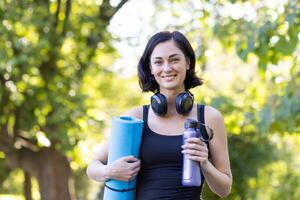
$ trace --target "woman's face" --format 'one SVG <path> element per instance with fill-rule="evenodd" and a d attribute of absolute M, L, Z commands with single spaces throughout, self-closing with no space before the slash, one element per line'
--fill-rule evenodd
<path fill-rule="evenodd" d="M 158 44 L 154 49 L 150 57 L 150 66 L 151 72 L 154 76 L 160 88 L 160 92 L 167 90 L 173 90 L 184 91 L 184 81 L 186 76 L 186 72 L 189 68 L 189 63 L 186 58 L 182 51 L 176 46 L 174 40 L 171 40 Z"/>

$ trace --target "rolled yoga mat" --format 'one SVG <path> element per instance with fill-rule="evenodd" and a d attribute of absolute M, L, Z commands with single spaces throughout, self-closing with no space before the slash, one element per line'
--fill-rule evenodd
<path fill-rule="evenodd" d="M 114 117 L 112 121 L 112 127 L 109 142 L 108 164 L 109 164 L 121 157 L 132 155 L 137 158 L 139 155 L 139 151 L 141 142 L 143 125 L 143 120 L 131 117 L 121 116 L 123 117 Z M 105 182 L 104 200 L 133 200 L 134 196 L 136 183 L 136 179 L 130 181 L 128 182 L 111 179 Z"/>

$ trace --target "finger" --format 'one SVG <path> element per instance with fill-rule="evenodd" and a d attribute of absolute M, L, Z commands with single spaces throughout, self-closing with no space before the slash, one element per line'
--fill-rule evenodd
<path fill-rule="evenodd" d="M 139 168 L 136 169 L 130 173 L 130 179 L 128 180 L 131 180 L 135 178 L 136 178 L 137 174 L 138 176 Z"/>
<path fill-rule="evenodd" d="M 183 154 L 187 154 L 191 156 L 197 156 L 204 157 L 208 157 L 208 152 L 201 151 L 188 149 L 186 149 L 182 151 Z"/>
<path fill-rule="evenodd" d="M 141 162 L 139 161 L 141 160 L 138 160 L 132 163 L 130 163 L 130 167 L 133 169 L 140 167 Z"/>
<path fill-rule="evenodd" d="M 207 158 L 205 157 L 201 157 L 197 156 L 187 155 L 187 157 L 188 159 L 196 161 L 201 163 L 202 162 L 207 161 Z"/>
<path fill-rule="evenodd" d="M 189 138 L 188 138 L 184 141 L 188 142 L 197 143 L 201 143 L 201 140 L 199 138 L 195 137 L 191 137 Z"/>
<path fill-rule="evenodd" d="M 131 177 L 136 178 L 138 175 L 138 173 L 136 173 Z"/>
<path fill-rule="evenodd" d="M 199 139 L 200 138 L 188 138 L 187 140 L 186 138 L 186 143 L 194 143 L 199 144 L 203 146 L 207 146 L 207 144 Z"/>
<path fill-rule="evenodd" d="M 122 160 L 128 162 L 133 162 L 137 161 L 137 158 L 133 157 L 135 156 L 130 155 L 128 156 L 126 156 L 122 157 Z"/>
<path fill-rule="evenodd" d="M 187 143 L 181 148 L 186 149 L 191 149 L 201 151 L 208 151 L 206 146 L 202 146 L 198 144 L 192 143 Z"/>
<path fill-rule="evenodd" d="M 202 146 L 198 145 L 187 145 L 185 149 L 184 147 L 184 150 L 194 150 L 202 152 L 208 152 L 209 151 L 207 147 Z"/>
<path fill-rule="evenodd" d="M 133 170 L 133 174 L 136 176 L 138 173 L 140 169 L 141 168 L 137 168 Z"/>

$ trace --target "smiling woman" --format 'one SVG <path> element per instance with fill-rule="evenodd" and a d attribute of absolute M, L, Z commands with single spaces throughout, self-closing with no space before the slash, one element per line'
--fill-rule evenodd
<path fill-rule="evenodd" d="M 175 31 L 171 34 L 167 32 L 161 32 L 155 35 L 150 39 L 140 60 L 138 66 L 139 79 L 139 83 L 143 91 L 146 92 L 150 91 L 152 92 L 156 92 L 160 89 L 158 80 L 155 79 L 161 76 L 165 78 L 167 77 L 180 75 L 184 82 L 184 90 L 189 90 L 189 89 L 202 84 L 202 81 L 196 76 L 195 71 L 195 55 L 193 50 L 188 40 L 180 33 Z"/>
<path fill-rule="evenodd" d="M 194 98 L 189 89 L 193 88 L 202 84 L 202 80 L 195 75 L 195 54 L 189 42 L 185 36 L 178 31 L 170 32 L 164 31 L 158 33 L 151 37 L 138 63 L 138 71 L 139 83 L 142 91 L 155 93 L 151 98 L 150 105 L 146 105 L 133 108 L 123 115 L 143 119 L 144 125 L 139 159 L 129 156 L 123 157 L 110 164 L 107 164 L 108 146 L 106 142 L 95 156 L 95 160 L 88 166 L 87 173 L 90 178 L 99 181 L 105 181 L 111 179 L 127 181 L 137 176 L 136 200 L 170 199 L 195 200 L 200 198 L 203 184 L 203 181 L 197 186 L 190 186 L 182 185 L 183 155 L 187 158 L 199 164 L 201 168 L 201 180 L 205 179 L 208 185 L 212 191 L 221 197 L 225 197 L 229 194 L 232 182 L 227 143 L 227 135 L 224 124 L 222 115 L 215 109 L 209 106 L 199 105 L 194 105 Z M 184 124 L 187 119 L 192 119 L 206 124 L 213 129 L 215 134 L 212 140 L 208 142 L 201 141 L 200 138 L 192 138 L 185 140 L 185 145 L 182 145 L 182 134 L 184 130 Z M 203 128 L 202 132 L 204 133 L 209 130 Z"/>
<path fill-rule="evenodd" d="M 153 75 L 160 86 L 161 93 L 163 89 L 170 89 L 179 86 L 183 82 L 185 78 L 186 72 L 189 68 L 189 61 L 185 57 L 181 50 L 176 47 L 176 43 L 172 40 L 164 42 L 157 45 L 154 49 L 151 58 L 151 74 Z M 179 89 L 184 90 L 184 87 Z"/>

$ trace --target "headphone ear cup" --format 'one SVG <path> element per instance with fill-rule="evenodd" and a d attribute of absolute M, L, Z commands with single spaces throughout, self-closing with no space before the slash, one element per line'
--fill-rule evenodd
<path fill-rule="evenodd" d="M 193 107 L 194 99 L 193 95 L 189 92 L 183 92 L 179 94 L 178 94 L 176 98 L 176 107 L 177 113 L 182 114 L 180 115 L 185 115 L 189 113 L 192 109 Z"/>
<path fill-rule="evenodd" d="M 166 114 L 168 109 L 167 105 L 167 101 L 166 97 L 163 94 L 157 93 L 155 94 L 151 97 L 151 107 L 155 114 L 156 114 L 160 116 L 164 115 Z"/>

